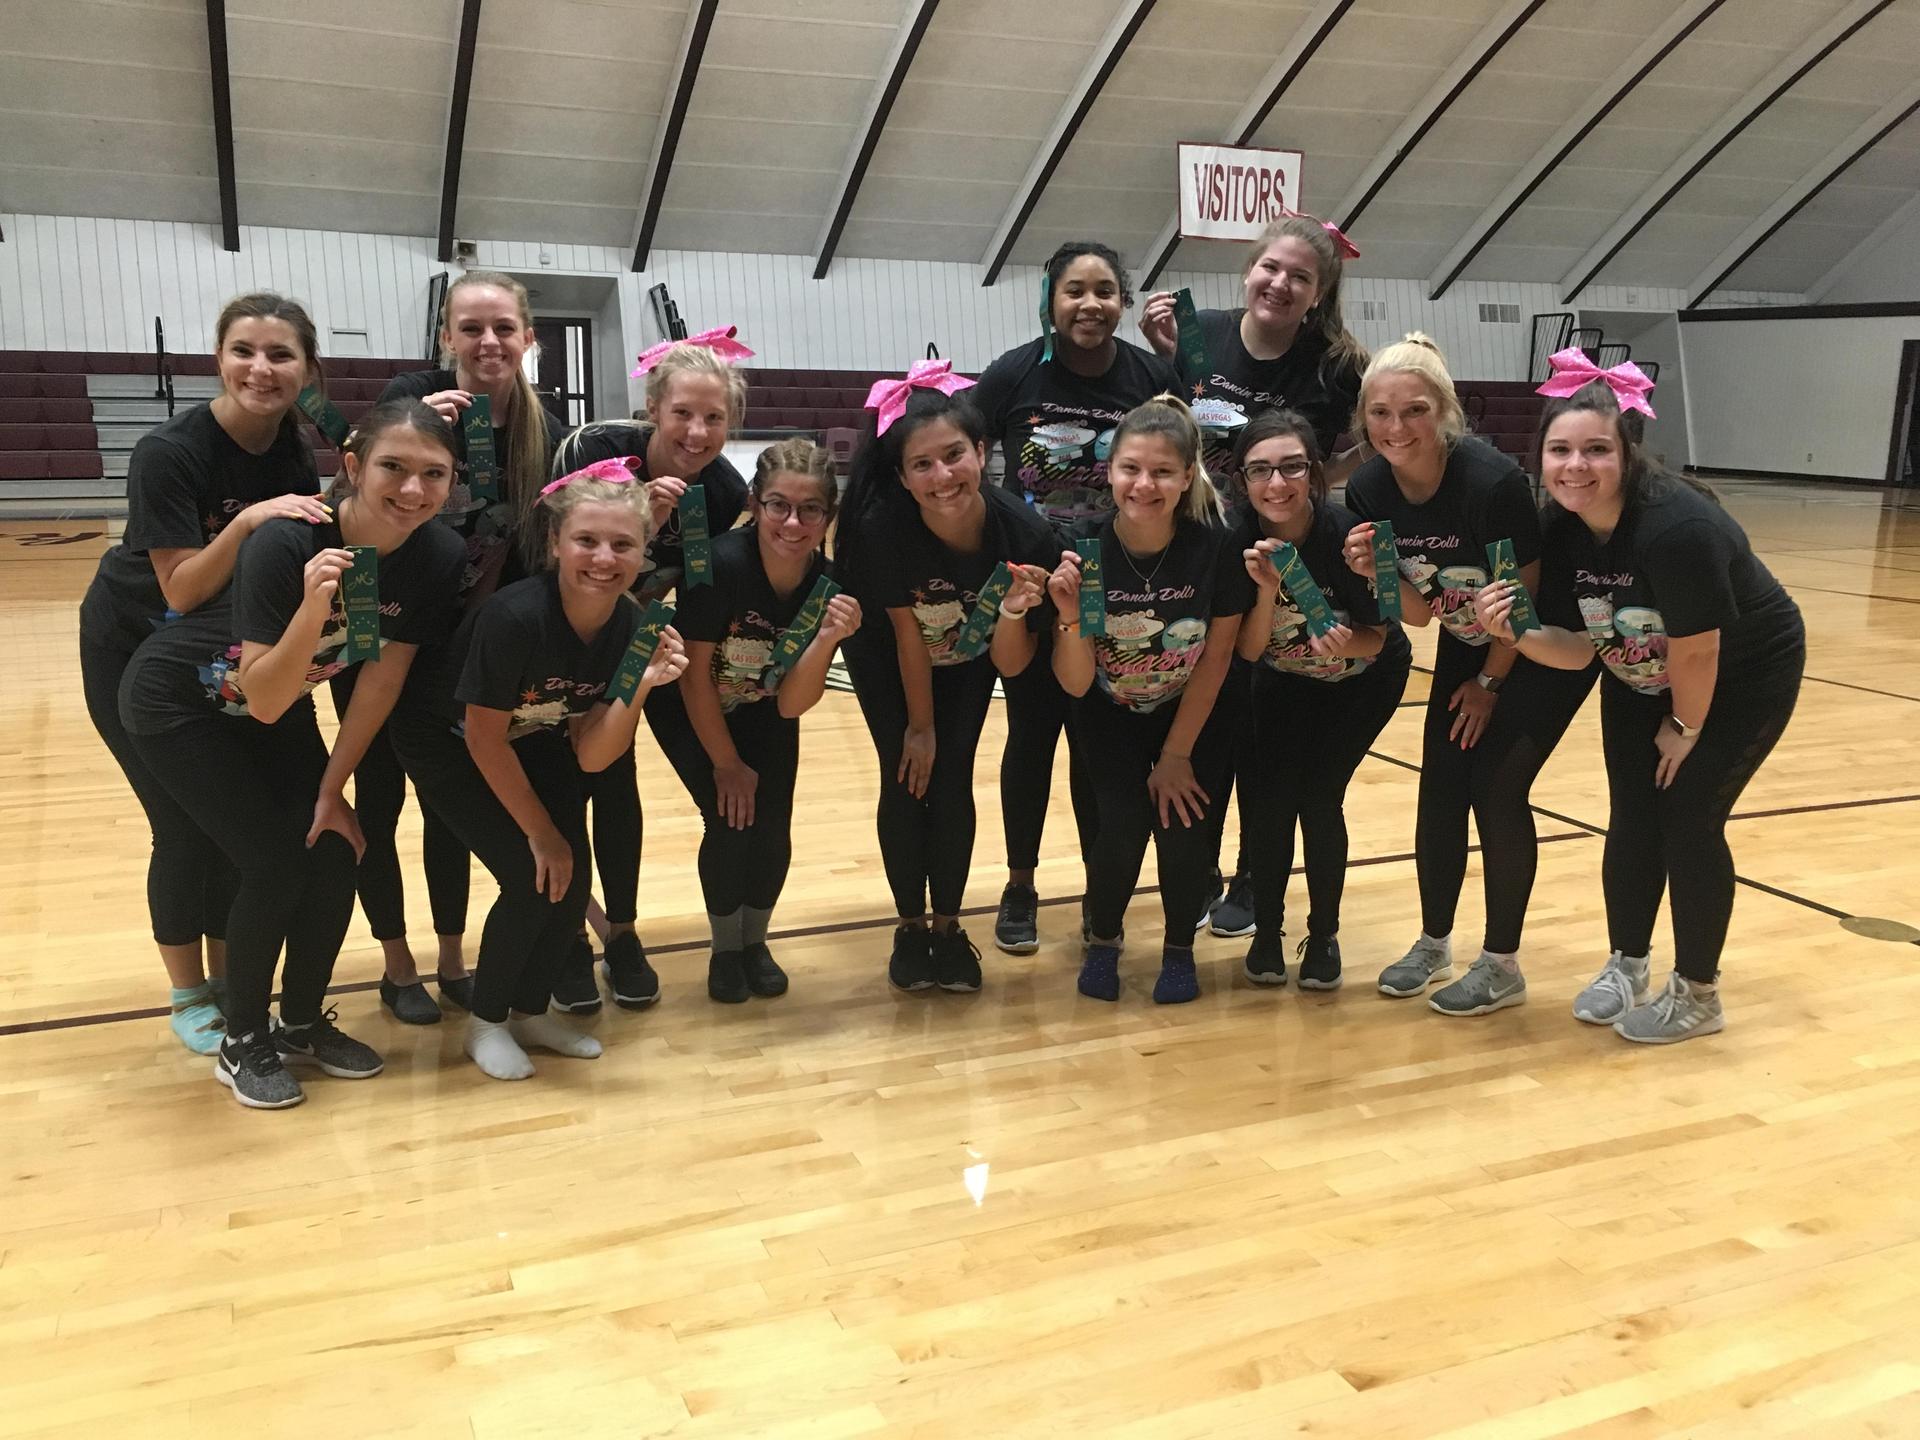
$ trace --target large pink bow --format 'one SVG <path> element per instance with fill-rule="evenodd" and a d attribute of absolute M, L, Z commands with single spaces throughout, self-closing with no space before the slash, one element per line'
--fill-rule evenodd
<path fill-rule="evenodd" d="M 882 434 L 902 416 L 912 390 L 918 388 L 935 389 L 947 395 L 975 386 L 976 381 L 952 373 L 951 361 L 926 359 L 914 363 L 903 378 L 877 381 L 871 387 L 864 406 L 877 412 L 876 434 Z"/>
<path fill-rule="evenodd" d="M 1358 248 L 1337 225 L 1330 221 L 1319 220 L 1333 242 L 1337 253 L 1345 260 L 1357 260 L 1362 254 Z M 1304 214 L 1301 218 L 1318 219 Z"/>
<path fill-rule="evenodd" d="M 1637 409 L 1651 418 L 1657 418 L 1647 398 L 1655 383 L 1630 360 L 1606 370 L 1597 366 L 1578 347 L 1570 347 L 1550 355 L 1551 378 L 1537 388 L 1536 393 L 1555 398 L 1570 397 L 1583 387 L 1596 381 L 1603 383 L 1612 391 L 1621 410 Z"/>
<path fill-rule="evenodd" d="M 540 490 L 540 496 L 544 497 L 577 481 L 590 480 L 613 484 L 631 484 L 635 477 L 626 459 L 616 458 L 597 462 L 552 481 Z"/>
<path fill-rule="evenodd" d="M 722 360 L 732 363 L 754 357 L 754 352 L 733 338 L 737 333 L 737 326 L 730 325 L 711 329 L 681 340 L 665 340 L 640 353 L 636 369 L 631 372 L 631 378 L 640 378 L 661 361 L 674 346 L 684 344 L 710 349 Z"/>

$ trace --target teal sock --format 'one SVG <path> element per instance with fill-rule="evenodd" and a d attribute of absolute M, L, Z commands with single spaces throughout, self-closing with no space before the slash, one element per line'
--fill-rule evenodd
<path fill-rule="evenodd" d="M 170 1027 L 175 1036 L 191 1051 L 200 1054 L 211 1054 L 218 1050 L 225 1034 L 225 1019 L 215 1002 L 211 987 L 204 983 L 188 989 L 172 988 Z"/>
<path fill-rule="evenodd" d="M 743 947 L 765 944 L 768 936 L 772 909 L 758 909 L 747 905 L 739 913 L 743 929 Z"/>
<path fill-rule="evenodd" d="M 724 916 L 708 914 L 712 937 L 712 948 L 715 953 L 742 951 L 745 947 L 743 910 L 737 910 Z"/>

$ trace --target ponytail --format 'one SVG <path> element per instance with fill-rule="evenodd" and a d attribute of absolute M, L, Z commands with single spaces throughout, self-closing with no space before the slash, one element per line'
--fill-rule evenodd
<path fill-rule="evenodd" d="M 1193 477 L 1180 513 L 1182 518 L 1205 525 L 1219 524 L 1225 516 L 1225 505 L 1203 462 L 1201 433 L 1189 406 L 1175 394 L 1163 393 L 1129 411 L 1114 432 L 1109 454 L 1116 453 L 1124 440 L 1135 435 L 1153 435 L 1169 441 Z"/>

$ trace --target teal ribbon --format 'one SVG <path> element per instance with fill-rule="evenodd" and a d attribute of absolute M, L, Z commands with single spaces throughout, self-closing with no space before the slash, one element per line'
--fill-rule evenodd
<path fill-rule="evenodd" d="M 1107 630 L 1106 589 L 1104 579 L 1100 539 L 1077 539 L 1074 546 L 1081 560 L 1079 592 L 1079 628 L 1082 637 L 1105 637 Z"/>
<path fill-rule="evenodd" d="M 679 504 L 685 579 L 690 586 L 712 585 L 711 546 L 707 505 L 704 486 L 695 483 L 685 491 Z"/>
<path fill-rule="evenodd" d="M 1541 624 L 1529 594 L 1520 578 L 1520 569 L 1512 542 L 1507 538 L 1487 544 L 1485 548 L 1492 580 L 1509 581 L 1514 587 L 1513 605 L 1509 617 L 1512 631 L 1516 638 L 1529 631 L 1540 629 Z"/>
<path fill-rule="evenodd" d="M 1046 273 L 1043 277 L 1038 315 L 1041 322 L 1041 335 L 1043 342 L 1042 362 L 1050 361 L 1053 357 L 1054 327 L 1051 314 L 1052 276 Z"/>
<path fill-rule="evenodd" d="M 309 385 L 299 393 L 297 404 L 313 423 L 318 431 L 336 448 L 341 447 L 352 429 L 341 413 L 318 387 Z"/>
<path fill-rule="evenodd" d="M 673 609 L 656 600 L 649 603 L 638 624 L 628 647 L 609 685 L 608 698 L 631 704 L 664 630 L 671 622 L 675 613 Z"/>
<path fill-rule="evenodd" d="M 822 621 L 827 604 L 841 589 L 831 578 L 823 574 L 816 581 L 793 621 L 785 630 L 774 648 L 770 663 L 762 673 L 762 689 L 772 690 L 810 644 Z"/>
<path fill-rule="evenodd" d="M 381 606 L 377 548 L 369 546 L 350 547 L 353 558 L 352 566 L 342 575 L 340 591 L 345 615 L 347 635 L 341 658 L 348 665 L 365 660 L 378 660 L 381 650 L 380 611 Z"/>
<path fill-rule="evenodd" d="M 974 607 L 956 639 L 954 653 L 964 660 L 973 660 L 984 650 L 989 642 L 999 607 L 1011 585 L 1012 573 L 1007 563 L 1001 560 L 979 593 Z"/>
<path fill-rule="evenodd" d="M 1209 358 L 1204 335 L 1201 330 L 1195 305 L 1190 290 L 1184 288 L 1174 293 L 1173 304 L 1173 316 L 1177 325 L 1178 351 L 1188 379 L 1197 381 L 1206 377 L 1209 372 Z"/>
<path fill-rule="evenodd" d="M 492 502 L 500 499 L 499 468 L 494 442 L 490 395 L 477 395 L 462 416 L 462 430 L 465 441 L 469 492 L 473 498 Z"/>
<path fill-rule="evenodd" d="M 1282 541 L 1270 558 L 1289 594 L 1300 609 L 1310 633 L 1316 637 L 1328 634 L 1338 623 L 1337 617 L 1294 546 Z"/>
<path fill-rule="evenodd" d="M 1391 521 L 1374 521 L 1372 549 L 1375 578 L 1373 585 L 1381 621 L 1398 621 L 1403 617 L 1399 579 L 1397 546 Z"/>

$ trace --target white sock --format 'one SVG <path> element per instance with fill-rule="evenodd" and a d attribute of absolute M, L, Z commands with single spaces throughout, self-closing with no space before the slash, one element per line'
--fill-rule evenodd
<path fill-rule="evenodd" d="M 1650 956 L 1646 955 L 1637 957 L 1629 956 L 1622 952 L 1615 952 L 1620 954 L 1623 967 L 1643 975 L 1648 972 L 1650 965 Z"/>
<path fill-rule="evenodd" d="M 464 1043 L 465 1051 L 489 1077 L 499 1080 L 519 1080 L 530 1078 L 534 1073 L 534 1067 L 505 1022 L 488 1022 L 475 1015 L 470 1016 Z"/>
<path fill-rule="evenodd" d="M 1441 955 L 1450 957 L 1450 936 L 1435 937 L 1427 934 L 1423 931 L 1420 936 L 1420 943 L 1422 947 Z"/>
<path fill-rule="evenodd" d="M 1495 962 L 1504 970 L 1510 973 L 1515 973 L 1519 970 L 1517 952 L 1507 953 L 1499 953 L 1483 949 L 1482 956 Z"/>
<path fill-rule="evenodd" d="M 593 1037 L 574 1030 L 550 1014 L 521 1015 L 516 1013 L 511 1015 L 507 1025 L 513 1039 L 521 1045 L 542 1048 L 570 1058 L 598 1058 L 602 1053 L 602 1043 Z"/>

